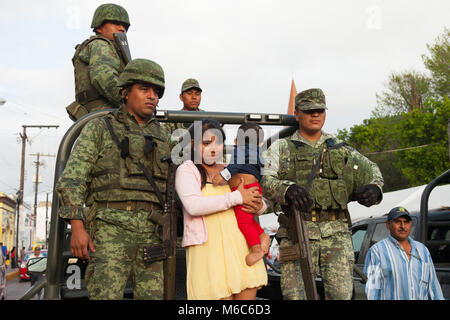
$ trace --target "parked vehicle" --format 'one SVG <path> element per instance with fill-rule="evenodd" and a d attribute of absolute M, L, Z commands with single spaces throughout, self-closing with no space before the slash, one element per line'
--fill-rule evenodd
<path fill-rule="evenodd" d="M 19 267 L 19 276 L 21 280 L 30 280 L 30 277 L 28 273 L 27 272 L 27 264 L 28 260 L 32 257 L 34 257 L 34 251 L 27 251 L 25 254 L 23 261 L 20 262 Z M 44 257 L 47 257 L 48 255 L 48 250 L 46 249 L 42 249 L 40 255 Z"/>

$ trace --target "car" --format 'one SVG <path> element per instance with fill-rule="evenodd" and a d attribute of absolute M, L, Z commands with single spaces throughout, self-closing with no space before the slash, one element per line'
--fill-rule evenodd
<path fill-rule="evenodd" d="M 19 278 L 22 280 L 30 280 L 30 277 L 27 272 L 27 263 L 29 258 L 34 256 L 34 251 L 27 251 L 25 254 L 23 261 L 20 262 L 19 267 Z M 48 255 L 48 250 L 46 249 L 42 249 L 41 252 L 41 256 L 47 257 Z"/>
<path fill-rule="evenodd" d="M 0 300 L 6 300 L 6 282 L 7 284 L 6 275 L 6 258 L 4 257 L 2 252 L 0 252 Z"/>

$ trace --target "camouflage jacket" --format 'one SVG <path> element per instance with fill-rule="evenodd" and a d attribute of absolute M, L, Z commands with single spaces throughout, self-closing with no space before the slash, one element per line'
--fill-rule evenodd
<path fill-rule="evenodd" d="M 265 163 L 261 184 L 265 197 L 268 197 L 271 201 L 280 205 L 286 205 L 285 192 L 290 185 L 295 184 L 296 181 L 282 180 L 278 177 L 289 170 L 289 166 L 294 162 L 289 158 L 291 157 L 288 145 L 288 139 L 294 141 L 300 141 L 318 150 L 322 149 L 324 144 L 327 139 L 332 138 L 338 143 L 342 142 L 328 134 L 323 132 L 320 138 L 314 145 L 309 141 L 301 136 L 297 130 L 292 136 L 275 141 L 267 150 L 262 153 Z M 368 184 L 376 184 L 381 190 L 384 183 L 381 173 L 377 165 L 368 159 L 353 148 L 347 146 L 342 149 L 345 154 L 345 157 L 352 158 L 354 163 L 353 178 L 354 183 L 352 193 L 360 186 Z"/>
<path fill-rule="evenodd" d="M 82 130 L 74 147 L 65 168 L 56 185 L 56 191 L 59 196 L 61 204 L 59 211 L 59 216 L 65 220 L 78 219 L 85 220 L 86 210 L 85 206 L 91 206 L 96 199 L 92 197 L 89 190 L 92 179 L 92 173 L 98 171 L 98 161 L 106 156 L 110 154 L 110 150 L 116 146 L 102 118 L 97 118 L 88 122 Z M 123 217 L 121 210 L 106 209 L 99 209 L 100 218 L 109 222 L 124 226 L 132 230 L 139 230 L 146 227 L 148 224 L 143 217 L 139 218 L 139 214 L 133 215 L 127 212 L 127 217 Z M 131 130 L 140 131 L 147 135 L 152 135 L 156 126 L 160 126 L 159 122 L 154 118 L 150 118 L 146 124 L 139 125 L 133 116 L 127 112 L 123 104 L 115 113 L 119 117 L 129 126 Z M 167 131 L 163 130 L 166 146 L 159 145 L 157 149 L 170 150 Z"/>
<path fill-rule="evenodd" d="M 76 50 L 73 60 L 75 68 L 75 77 L 76 95 L 85 92 L 92 96 L 89 89 L 93 87 L 102 98 L 113 107 L 119 107 L 122 99 L 120 93 L 120 89 L 117 85 L 118 78 L 125 65 L 120 53 L 117 49 L 113 41 L 100 36 L 93 36 L 80 45 L 80 51 Z M 84 67 L 77 71 L 77 60 L 81 61 L 87 68 L 88 74 L 84 75 Z M 81 83 L 84 81 L 90 81 L 90 83 Z M 94 97 L 87 97 L 88 101 Z"/>

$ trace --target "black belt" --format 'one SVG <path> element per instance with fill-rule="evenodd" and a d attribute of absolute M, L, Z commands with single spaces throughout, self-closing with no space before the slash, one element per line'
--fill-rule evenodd
<path fill-rule="evenodd" d="M 345 219 L 346 217 L 346 212 L 338 209 L 339 210 L 313 210 L 307 214 L 307 221 L 318 222 L 334 221 L 336 220 Z"/>

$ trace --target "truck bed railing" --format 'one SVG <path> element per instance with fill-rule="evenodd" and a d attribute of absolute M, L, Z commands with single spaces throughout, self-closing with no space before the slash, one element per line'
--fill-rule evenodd
<path fill-rule="evenodd" d="M 428 226 L 450 226 L 450 221 L 428 221 L 428 201 L 431 193 L 433 189 L 439 185 L 444 184 L 450 183 L 450 169 L 445 172 L 430 182 L 425 188 L 422 194 L 421 199 L 420 208 L 421 230 L 420 229 L 421 240 L 425 246 L 429 246 L 450 245 L 450 240 L 428 240 Z"/>

